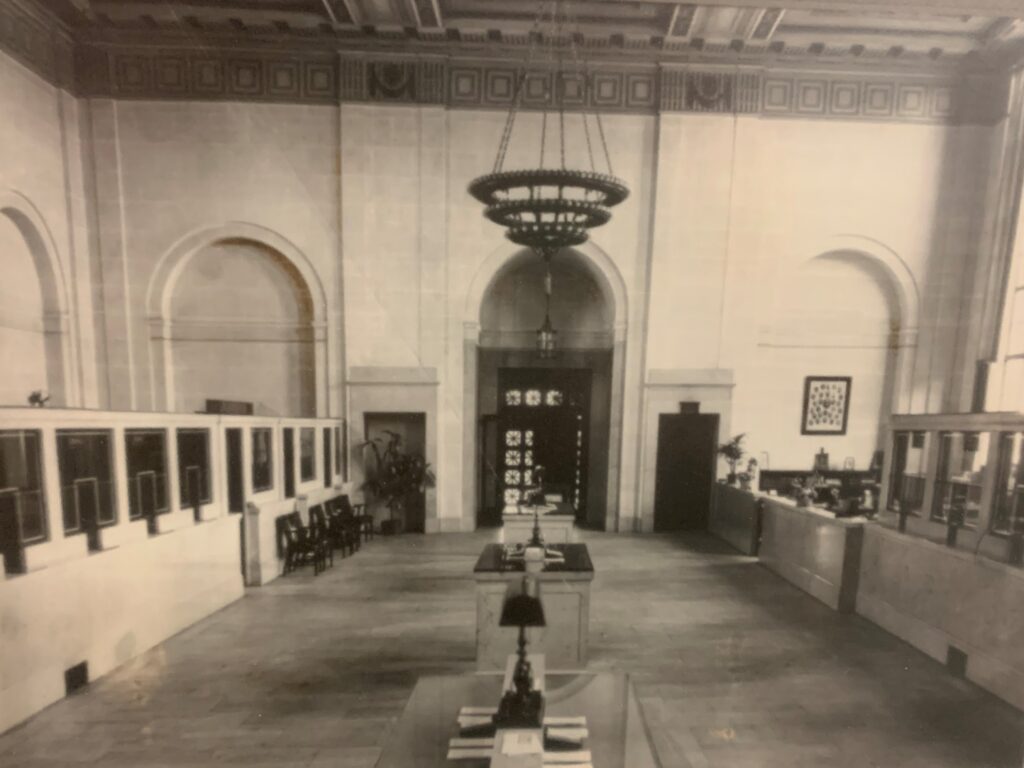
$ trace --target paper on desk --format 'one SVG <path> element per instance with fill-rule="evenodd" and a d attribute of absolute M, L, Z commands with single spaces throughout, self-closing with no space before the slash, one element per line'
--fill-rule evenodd
<path fill-rule="evenodd" d="M 517 730 L 501 733 L 501 754 L 510 756 L 529 755 L 535 755 L 543 752 L 543 745 L 540 732 L 533 730 Z"/>
<path fill-rule="evenodd" d="M 450 747 L 447 756 L 447 760 L 482 759 L 489 759 L 492 754 L 493 748 L 489 746 L 485 748 L 481 747 L 471 748 L 460 748 Z"/>
<path fill-rule="evenodd" d="M 548 727 L 586 727 L 586 716 L 546 716 L 543 721 L 544 725 Z"/>
<path fill-rule="evenodd" d="M 554 739 L 559 739 L 568 741 L 581 742 L 585 740 L 589 734 L 587 728 L 583 727 L 558 727 L 546 726 L 546 732 L 547 736 Z"/>
<path fill-rule="evenodd" d="M 488 724 L 492 722 L 492 716 L 488 715 L 461 715 L 457 718 L 457 722 L 460 728 L 466 728 L 475 726 Z"/>
<path fill-rule="evenodd" d="M 458 748 L 462 749 L 469 748 L 493 748 L 494 737 L 452 737 L 449 743 L 450 748 Z"/>
<path fill-rule="evenodd" d="M 460 708 L 459 715 L 490 715 L 496 713 L 496 708 L 487 706 L 464 706 Z"/>
<path fill-rule="evenodd" d="M 590 763 L 592 759 L 590 750 L 577 750 L 579 751 L 555 752 L 544 752 L 543 759 L 544 765 L 551 765 L 564 766 L 568 764 Z"/>

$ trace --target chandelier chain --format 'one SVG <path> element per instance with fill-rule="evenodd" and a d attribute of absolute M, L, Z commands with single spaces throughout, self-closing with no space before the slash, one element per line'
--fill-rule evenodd
<path fill-rule="evenodd" d="M 581 57 L 576 44 L 576 37 L 580 32 L 578 19 L 567 10 L 567 20 L 571 19 L 573 25 L 569 33 L 569 42 L 570 50 L 576 69 L 583 81 L 583 87 L 581 116 L 588 157 L 590 164 L 590 169 L 594 172 L 598 171 L 595 164 L 588 119 L 589 113 L 588 104 L 591 91 L 592 83 L 585 55 Z"/>
<path fill-rule="evenodd" d="M 523 87 L 534 56 L 536 47 L 535 43 L 544 15 L 544 8 L 545 0 L 539 0 L 537 14 L 533 24 L 528 34 L 529 42 L 526 61 L 522 70 L 517 74 L 513 96 L 513 102 L 508 114 L 500 141 L 492 172 L 497 173 L 502 169 L 508 148 L 517 113 L 521 105 Z"/>
<path fill-rule="evenodd" d="M 561 169 L 566 170 L 565 145 L 565 93 L 564 70 L 564 56 L 560 49 L 557 54 L 557 64 L 555 80 L 555 94 L 558 102 L 559 114 L 560 148 Z M 556 9 L 555 36 L 560 46 L 563 29 L 564 13 L 558 15 L 558 10 L 562 10 L 561 0 L 555 0 L 554 4 Z"/>
<path fill-rule="evenodd" d="M 580 54 L 575 43 L 575 36 L 570 36 L 570 50 L 584 79 L 584 91 L 582 112 L 585 137 L 592 170 L 596 172 L 590 141 L 590 135 L 587 117 L 589 112 L 589 102 L 593 89 L 593 77 L 589 67 L 589 62 L 585 52 Z M 594 108 L 594 118 L 598 129 L 600 141 L 607 167 L 607 173 L 613 176 L 614 172 L 603 128 L 600 111 Z M 579 31 L 579 23 L 576 17 L 572 16 L 577 31 Z"/>
<path fill-rule="evenodd" d="M 548 119 L 548 111 L 547 107 L 549 102 L 557 98 L 554 88 L 546 88 L 544 93 L 545 107 L 542 111 L 541 136 L 541 145 L 540 168 L 544 169 L 544 158 L 546 146 L 546 138 Z M 542 58 L 554 60 L 554 46 L 556 41 L 554 36 L 549 34 L 544 36 L 544 44 L 545 52 Z M 548 17 L 553 27 L 555 23 L 556 2 L 552 2 L 549 7 L 549 12 Z M 541 1 L 543 6 L 544 0 Z"/>

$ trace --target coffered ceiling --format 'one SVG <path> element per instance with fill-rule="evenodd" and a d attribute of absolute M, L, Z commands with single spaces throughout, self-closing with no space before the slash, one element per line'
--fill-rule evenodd
<path fill-rule="evenodd" d="M 591 58 L 624 57 L 659 60 L 764 62 L 813 59 L 825 64 L 843 64 L 927 67 L 1019 57 L 1024 45 L 1024 0 L 786 0 L 786 8 L 768 7 L 751 0 L 686 4 L 664 0 L 578 0 L 568 5 L 573 18 L 569 31 Z M 503 55 L 528 45 L 539 3 L 532 0 L 38 0 L 42 6 L 55 14 L 77 40 L 95 44 L 241 46 L 360 48 L 385 48 L 393 52 L 456 51 L 482 55 Z"/>

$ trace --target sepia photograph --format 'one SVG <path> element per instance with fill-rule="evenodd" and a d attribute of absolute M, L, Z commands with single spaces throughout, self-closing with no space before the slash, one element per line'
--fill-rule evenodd
<path fill-rule="evenodd" d="M 0 0 L 0 768 L 1024 768 L 1024 0 L 564 0 Z"/>

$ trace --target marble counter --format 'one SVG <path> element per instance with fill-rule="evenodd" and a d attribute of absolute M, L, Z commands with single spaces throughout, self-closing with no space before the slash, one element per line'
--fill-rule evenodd
<path fill-rule="evenodd" d="M 837 518 L 830 511 L 815 507 L 799 507 L 790 499 L 758 494 L 761 504 L 758 558 L 763 565 L 839 612 L 853 612 L 855 608 L 864 528 L 868 521 L 865 517 Z"/>
<path fill-rule="evenodd" d="M 565 554 L 565 563 L 548 566 L 538 577 L 547 626 L 526 630 L 530 653 L 545 653 L 548 670 L 580 669 L 586 666 L 589 629 L 590 586 L 594 576 L 594 569 L 585 544 L 569 543 L 558 548 Z M 523 579 L 524 571 L 504 569 L 501 559 L 501 545 L 489 544 L 484 548 L 474 570 L 476 606 L 476 640 L 477 668 L 482 669 L 503 669 L 508 655 L 516 651 L 517 629 L 498 626 L 508 584 Z"/>

